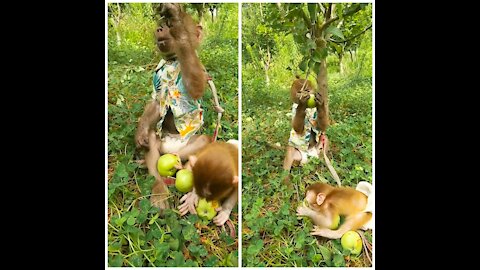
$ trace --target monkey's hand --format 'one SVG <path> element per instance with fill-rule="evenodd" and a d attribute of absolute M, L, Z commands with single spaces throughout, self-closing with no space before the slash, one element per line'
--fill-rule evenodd
<path fill-rule="evenodd" d="M 297 217 L 306 216 L 308 216 L 309 210 L 309 208 L 308 208 L 303 205 L 302 205 L 297 208 L 296 213 Z"/>
<path fill-rule="evenodd" d="M 217 226 L 221 226 L 228 220 L 230 216 L 231 210 L 222 208 L 217 214 L 214 218 L 213 221 Z"/>
<path fill-rule="evenodd" d="M 177 3 L 163 3 L 160 11 L 160 15 L 163 16 L 168 19 L 173 18 L 178 18 L 180 13 L 181 9 L 180 5 Z"/>
<path fill-rule="evenodd" d="M 314 98 L 317 109 L 318 108 L 323 105 L 324 101 L 324 99 L 320 93 L 318 92 L 316 92 Z"/>
<path fill-rule="evenodd" d="M 137 149 L 138 148 L 142 146 L 147 147 L 148 147 L 149 143 L 148 134 L 148 128 L 142 127 L 140 124 L 139 127 L 136 132 L 135 137 L 135 141 Z"/>
<path fill-rule="evenodd" d="M 197 214 L 196 210 L 195 209 L 198 204 L 198 199 L 199 201 L 198 195 L 193 190 L 185 195 L 180 199 L 180 202 L 184 202 L 178 208 L 182 217 L 184 215 L 189 212 L 192 214 Z"/>
<path fill-rule="evenodd" d="M 306 106 L 306 104 L 310 96 L 309 92 L 306 90 L 302 90 L 304 91 L 299 91 L 296 95 L 298 99 L 299 103 L 299 105 L 304 106 Z"/>

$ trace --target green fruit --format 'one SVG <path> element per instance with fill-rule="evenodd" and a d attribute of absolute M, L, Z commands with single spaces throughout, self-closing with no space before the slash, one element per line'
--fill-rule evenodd
<path fill-rule="evenodd" d="M 172 176 L 176 173 L 177 169 L 176 170 L 175 165 L 180 164 L 180 160 L 176 155 L 170 154 L 164 154 L 158 159 L 157 166 L 158 171 L 161 176 Z"/>
<path fill-rule="evenodd" d="M 193 174 L 192 171 L 185 169 L 181 169 L 176 173 L 176 177 L 175 186 L 177 190 L 184 193 L 189 192 L 193 189 L 194 182 L 193 178 Z"/>
<path fill-rule="evenodd" d="M 350 251 L 350 253 L 355 255 L 360 254 L 360 253 L 362 249 L 362 240 L 360 236 L 357 232 L 353 231 L 348 231 L 342 236 L 341 240 L 341 244 L 343 248 Z"/>
<path fill-rule="evenodd" d="M 328 227 L 332 230 L 336 230 L 338 227 L 340 223 L 340 215 L 337 214 L 333 219 L 333 221 L 330 227 Z"/>
<path fill-rule="evenodd" d="M 203 199 L 200 199 L 196 208 L 197 214 L 200 218 L 204 219 L 209 220 L 213 219 L 217 212 L 216 213 L 214 205 L 216 203 L 213 201 L 208 202 L 205 198 L 201 198 Z"/>
<path fill-rule="evenodd" d="M 307 106 L 308 108 L 312 108 L 316 107 L 314 96 L 313 94 L 310 94 L 310 97 L 307 102 Z"/>

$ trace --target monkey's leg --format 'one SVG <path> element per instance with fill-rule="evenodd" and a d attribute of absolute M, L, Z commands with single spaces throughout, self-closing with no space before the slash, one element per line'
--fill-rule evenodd
<path fill-rule="evenodd" d="M 372 215 L 371 213 L 360 212 L 352 216 L 348 217 L 344 224 L 341 225 L 337 230 L 333 230 L 326 228 L 322 228 L 316 227 L 312 230 L 311 235 L 315 235 L 324 237 L 332 239 L 337 239 L 342 237 L 345 232 L 352 230 L 356 230 L 360 228 L 367 222 L 371 219 Z"/>
<path fill-rule="evenodd" d="M 188 159 L 188 156 L 196 154 L 201 148 L 211 142 L 211 139 L 206 135 L 195 135 L 188 141 L 187 145 L 178 151 L 177 155 L 184 161 Z"/>
<path fill-rule="evenodd" d="M 301 153 L 298 150 L 291 146 L 287 146 L 286 150 L 287 149 L 284 161 L 283 168 L 284 170 L 289 171 L 290 171 L 291 168 L 294 161 L 301 161 L 302 157 Z"/>
<path fill-rule="evenodd" d="M 161 209 L 166 209 L 170 207 L 167 198 L 168 200 L 169 191 L 161 176 L 159 174 L 157 168 L 157 162 L 160 156 L 159 150 L 158 150 L 161 142 L 156 136 L 155 132 L 153 130 L 149 132 L 149 149 L 145 156 L 145 162 L 147 166 L 150 175 L 154 176 L 156 180 L 152 188 L 152 196 L 150 197 L 150 201 L 152 205 Z"/>

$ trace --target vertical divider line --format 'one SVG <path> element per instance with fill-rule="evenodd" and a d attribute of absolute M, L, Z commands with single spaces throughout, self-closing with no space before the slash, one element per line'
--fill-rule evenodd
<path fill-rule="evenodd" d="M 239 149 L 239 165 L 238 163 L 239 169 L 238 200 L 238 268 L 242 267 L 242 135 L 242 117 L 241 119 L 242 111 L 242 49 L 242 34 L 242 1 L 238 1 L 238 8 L 238 127 Z"/>

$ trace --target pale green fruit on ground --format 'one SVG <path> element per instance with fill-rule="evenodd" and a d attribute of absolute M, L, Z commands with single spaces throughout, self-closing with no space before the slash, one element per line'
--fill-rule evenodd
<path fill-rule="evenodd" d="M 175 186 L 176 187 L 178 191 L 183 192 L 183 193 L 191 191 L 193 188 L 194 183 L 192 171 L 185 169 L 181 169 L 176 173 L 176 177 Z"/>
<path fill-rule="evenodd" d="M 329 228 L 332 230 L 336 230 L 338 227 L 340 223 L 340 215 L 336 215 L 333 219 L 333 223 L 332 224 Z"/>
<path fill-rule="evenodd" d="M 312 108 L 316 107 L 314 96 L 313 94 L 310 94 L 310 97 L 307 102 L 307 106 L 308 108 Z"/>
<path fill-rule="evenodd" d="M 357 232 L 353 231 L 348 231 L 342 236 L 341 240 L 341 244 L 344 249 L 350 250 L 351 254 L 357 255 L 361 253 L 362 247 L 362 240 L 360 236 Z"/>
<path fill-rule="evenodd" d="M 196 208 L 197 214 L 200 218 L 208 220 L 210 220 L 214 218 L 217 212 L 215 210 L 215 201 L 212 201 L 208 202 L 205 198 L 201 198 L 198 203 L 197 207 Z"/>
<path fill-rule="evenodd" d="M 158 171 L 161 176 L 172 176 L 176 173 L 177 169 L 176 170 L 175 165 L 179 164 L 180 162 L 179 158 L 175 155 L 171 154 L 164 154 L 158 159 L 157 163 L 157 167 Z"/>

